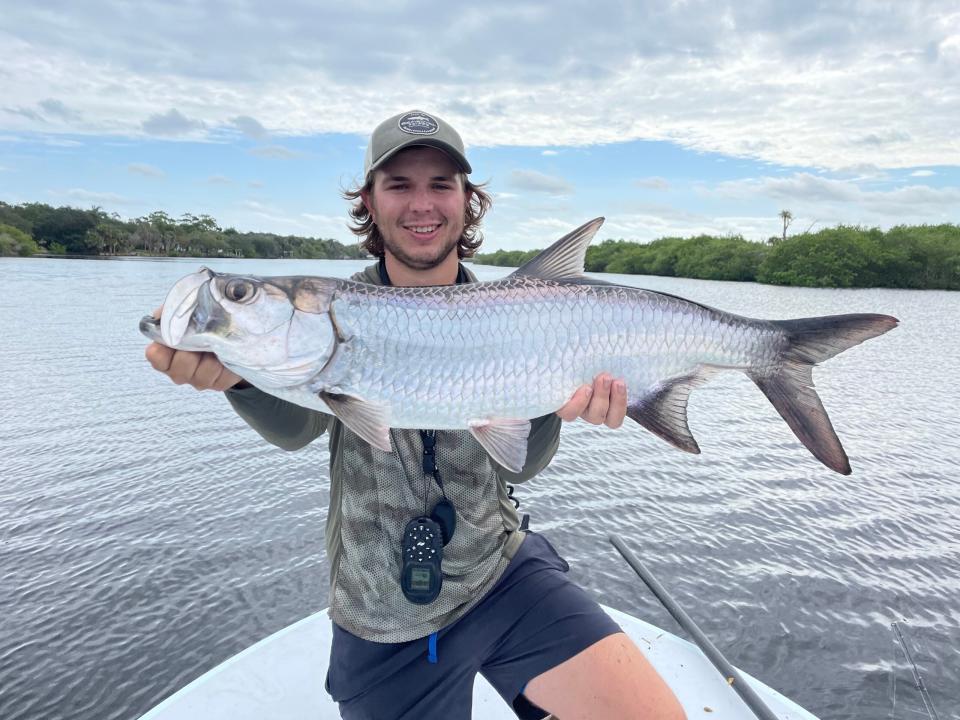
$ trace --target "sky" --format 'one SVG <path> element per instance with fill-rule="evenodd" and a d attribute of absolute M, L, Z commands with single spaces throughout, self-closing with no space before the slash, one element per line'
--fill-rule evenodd
<path fill-rule="evenodd" d="M 590 218 L 607 217 L 598 237 L 641 241 L 706 233 L 760 240 L 782 233 L 781 210 L 792 212 L 791 233 L 843 224 L 887 228 L 900 224 L 960 223 L 960 5 L 955 0 L 902 2 L 878 0 L 607 2 L 487 1 L 480 4 L 356 0 L 350 3 L 297 0 L 188 0 L 88 2 L 0 0 L 0 201 L 102 208 L 127 220 L 157 211 L 211 215 L 224 227 L 352 241 L 341 191 L 360 180 L 365 142 L 378 122 L 409 109 L 428 111 L 454 124 L 466 142 L 475 182 L 485 182 L 495 201 L 485 224 L 484 250 L 540 248 Z"/>

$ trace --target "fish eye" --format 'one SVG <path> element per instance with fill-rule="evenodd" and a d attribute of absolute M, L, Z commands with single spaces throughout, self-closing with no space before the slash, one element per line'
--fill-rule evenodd
<path fill-rule="evenodd" d="M 224 297 L 231 301 L 243 303 L 252 300 L 255 295 L 256 289 L 252 282 L 248 280 L 240 278 L 235 278 L 228 281 L 224 288 Z"/>

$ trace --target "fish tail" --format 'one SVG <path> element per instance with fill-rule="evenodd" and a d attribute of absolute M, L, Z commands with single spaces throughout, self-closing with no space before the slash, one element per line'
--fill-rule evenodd
<path fill-rule="evenodd" d="M 851 314 L 833 316 L 776 321 L 770 321 L 787 336 L 780 360 L 773 371 L 762 372 L 755 370 L 747 373 L 771 402 L 801 442 L 826 466 L 841 474 L 848 475 L 851 471 L 848 458 L 815 390 L 812 375 L 813 367 L 847 349 L 886 332 L 897 326 L 898 320 L 890 316 L 875 314 Z"/>

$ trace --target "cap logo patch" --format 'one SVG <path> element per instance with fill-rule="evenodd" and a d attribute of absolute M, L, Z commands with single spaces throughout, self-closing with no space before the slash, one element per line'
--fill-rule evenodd
<path fill-rule="evenodd" d="M 400 117 L 398 121 L 398 125 L 401 130 L 406 133 L 416 135 L 431 135 L 435 133 L 439 130 L 439 125 L 436 119 L 429 115 L 423 112 L 416 111 L 407 113 Z"/>

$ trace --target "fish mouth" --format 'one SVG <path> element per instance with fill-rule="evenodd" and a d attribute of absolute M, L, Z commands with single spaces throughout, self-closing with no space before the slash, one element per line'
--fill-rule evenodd
<path fill-rule="evenodd" d="M 201 293 L 216 274 L 206 268 L 201 268 L 201 270 L 183 278 L 170 290 L 164 303 L 163 310 L 159 323 L 160 342 L 172 348 L 180 347 L 191 328 L 191 322 L 200 302 Z M 141 332 L 144 325 L 145 318 L 141 322 Z M 195 332 L 200 329 L 193 327 Z"/>
<path fill-rule="evenodd" d="M 151 315 L 147 315 L 142 317 L 139 323 L 139 331 L 150 340 L 154 342 L 163 343 L 162 333 L 160 327 L 160 320 Z"/>

